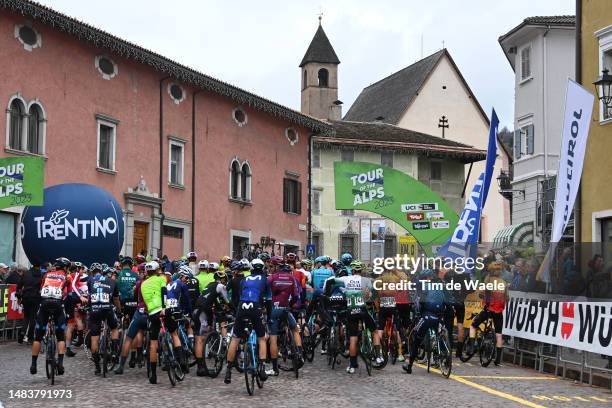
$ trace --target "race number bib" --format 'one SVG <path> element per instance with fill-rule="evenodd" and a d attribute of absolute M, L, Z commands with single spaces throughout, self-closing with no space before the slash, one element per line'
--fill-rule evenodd
<path fill-rule="evenodd" d="M 352 297 L 348 297 L 347 300 L 347 306 L 350 307 L 360 307 L 364 305 L 364 302 L 363 297 L 359 296 L 356 296 Z"/>
<path fill-rule="evenodd" d="M 42 288 L 41 293 L 41 297 L 44 298 L 55 299 L 59 299 L 61 300 L 63 296 L 63 292 L 61 287 L 50 286 L 46 286 Z"/>
<path fill-rule="evenodd" d="M 107 293 L 102 292 L 100 293 L 95 293 L 91 294 L 91 303 L 109 303 L 110 299 L 109 294 Z"/>
<path fill-rule="evenodd" d="M 168 299 L 166 299 L 166 307 L 169 308 L 177 308 L 178 306 L 178 299 L 172 298 Z"/>
<path fill-rule="evenodd" d="M 394 307 L 396 306 L 396 302 L 394 297 L 381 297 L 380 300 L 380 306 L 383 307 Z"/>

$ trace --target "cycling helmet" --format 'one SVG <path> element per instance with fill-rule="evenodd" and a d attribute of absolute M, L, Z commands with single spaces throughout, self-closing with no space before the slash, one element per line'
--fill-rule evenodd
<path fill-rule="evenodd" d="M 241 266 L 241 270 L 245 271 L 247 270 L 251 270 L 251 263 L 247 260 L 249 259 L 244 258 L 239 261 Z"/>
<path fill-rule="evenodd" d="M 114 268 L 107 266 L 102 269 L 102 275 L 108 275 L 115 271 Z"/>
<path fill-rule="evenodd" d="M 71 261 L 68 259 L 64 257 L 60 257 L 55 260 L 53 264 L 56 268 L 60 268 L 65 269 L 71 266 Z"/>
<path fill-rule="evenodd" d="M 265 266 L 264 262 L 260 259 L 257 258 L 252 261 L 251 265 L 253 269 L 253 271 L 263 271 L 263 270 Z"/>
<path fill-rule="evenodd" d="M 284 272 L 291 273 L 292 272 L 292 268 L 290 264 L 284 264 L 280 266 L 279 270 L 280 272 Z"/>
<path fill-rule="evenodd" d="M 121 265 L 129 265 L 130 267 L 133 266 L 134 262 L 132 258 L 128 256 L 124 257 L 120 260 Z"/>
<path fill-rule="evenodd" d="M 102 270 L 103 270 L 107 268 L 108 268 L 108 264 L 104 263 L 101 264 Z"/>
<path fill-rule="evenodd" d="M 333 260 L 331 263 L 332 269 L 333 267 L 334 272 L 338 272 L 343 265 L 337 260 Z"/>
<path fill-rule="evenodd" d="M 218 271 L 214 273 L 214 279 L 217 280 L 226 280 L 227 278 L 227 274 L 223 271 Z"/>
<path fill-rule="evenodd" d="M 286 261 L 290 263 L 295 263 L 297 259 L 297 255 L 294 253 L 287 253 L 286 256 Z"/>
<path fill-rule="evenodd" d="M 344 266 L 343 266 L 337 271 L 335 276 L 338 278 L 346 276 L 348 276 L 348 272 L 346 267 Z"/>
<path fill-rule="evenodd" d="M 429 279 L 434 277 L 435 275 L 435 273 L 433 269 L 423 269 L 419 274 L 419 279 Z"/>
<path fill-rule="evenodd" d="M 349 266 L 353 261 L 353 256 L 349 253 L 344 253 L 341 257 L 341 261 L 345 266 Z"/>
<path fill-rule="evenodd" d="M 77 268 L 79 268 L 83 267 L 83 264 L 81 262 L 77 261 L 74 261 L 72 265 Z"/>
<path fill-rule="evenodd" d="M 214 271 L 218 271 L 219 269 L 219 264 L 215 262 L 210 262 L 208 266 L 208 269 Z"/>
<path fill-rule="evenodd" d="M 314 265 L 313 264 L 312 260 L 306 258 L 301 261 L 302 266 L 306 268 L 310 268 Z"/>
<path fill-rule="evenodd" d="M 148 272 L 154 272 L 160 269 L 159 265 L 156 261 L 152 261 L 147 263 L 146 262 L 145 269 Z"/>
<path fill-rule="evenodd" d="M 144 255 L 140 254 L 139 253 L 136 257 L 136 261 L 138 264 L 143 263 L 147 260 L 146 259 Z"/>
<path fill-rule="evenodd" d="M 207 260 L 203 260 L 198 263 L 198 269 L 202 270 L 204 269 L 208 269 L 210 264 L 209 263 Z"/>
<path fill-rule="evenodd" d="M 355 260 L 350 263 L 350 266 L 353 271 L 360 272 L 364 270 L 364 264 L 359 260 Z"/>
<path fill-rule="evenodd" d="M 231 265 L 231 263 L 232 259 L 228 256 L 227 255 L 220 258 L 220 263 L 226 265 Z"/>
<path fill-rule="evenodd" d="M 258 255 L 258 258 L 264 262 L 268 261 L 272 258 L 271 257 L 267 252 L 263 252 Z"/>
<path fill-rule="evenodd" d="M 232 261 L 230 265 L 230 270 L 233 271 L 240 271 L 242 266 L 240 262 L 236 261 Z"/>
<path fill-rule="evenodd" d="M 327 264 L 328 262 L 327 257 L 325 256 L 320 256 L 316 258 L 315 259 L 315 263 Z"/>
<path fill-rule="evenodd" d="M 196 253 L 192 251 L 193 252 L 189 252 L 186 256 L 186 259 L 195 261 L 198 257 Z"/>
<path fill-rule="evenodd" d="M 190 268 L 187 266 L 181 266 L 179 269 L 178 274 L 179 272 L 179 276 L 184 276 L 190 278 L 193 276 L 191 268 Z"/>
<path fill-rule="evenodd" d="M 281 256 L 280 256 L 276 255 L 278 256 L 273 256 L 271 259 L 271 264 L 274 265 L 280 265 L 284 263 L 284 258 Z"/>
<path fill-rule="evenodd" d="M 95 263 L 92 263 L 89 269 L 93 272 L 97 271 L 101 271 L 102 270 L 102 266 L 98 263 L 94 262 Z"/>

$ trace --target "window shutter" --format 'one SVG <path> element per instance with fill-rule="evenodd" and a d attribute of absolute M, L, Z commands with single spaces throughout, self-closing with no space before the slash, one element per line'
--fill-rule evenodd
<path fill-rule="evenodd" d="M 515 150 L 514 159 L 520 159 L 521 155 L 521 141 L 522 137 L 520 129 L 514 131 L 514 144 Z"/>
<path fill-rule="evenodd" d="M 527 150 L 527 154 L 531 154 L 530 155 L 534 153 L 534 127 L 533 125 L 529 125 L 526 129 L 526 133 L 527 137 L 526 136 Z"/>
<path fill-rule="evenodd" d="M 289 180 L 287 179 L 283 179 L 283 211 L 285 212 L 289 212 L 289 207 L 288 209 L 289 201 L 289 196 L 288 198 L 289 190 L 289 185 L 288 187 Z"/>
<path fill-rule="evenodd" d="M 297 214 L 301 214 L 301 205 L 302 187 L 302 183 L 296 181 L 296 212 Z"/>

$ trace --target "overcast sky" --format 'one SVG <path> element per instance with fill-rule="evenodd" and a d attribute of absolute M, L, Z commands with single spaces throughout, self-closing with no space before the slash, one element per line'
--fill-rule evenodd
<path fill-rule="evenodd" d="M 369 1 L 365 0 L 303 1 L 233 1 L 175 0 L 171 2 L 156 0 L 109 0 L 92 2 L 79 0 L 41 0 L 46 5 L 203 72 L 298 110 L 300 103 L 300 74 L 298 66 L 317 28 L 319 12 L 323 11 L 323 26 L 341 62 L 339 70 L 339 99 L 344 101 L 344 114 L 364 87 L 420 59 L 422 37 L 424 57 L 446 46 L 487 114 L 494 106 L 503 124 L 512 126 L 514 92 L 512 71 L 496 39 L 519 24 L 525 17 L 539 15 L 575 14 L 575 0 L 437 0 Z"/>

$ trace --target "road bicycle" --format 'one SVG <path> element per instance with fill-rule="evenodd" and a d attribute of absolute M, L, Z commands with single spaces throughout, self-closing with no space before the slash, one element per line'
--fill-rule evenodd
<path fill-rule="evenodd" d="M 245 329 L 241 340 L 240 349 L 243 354 L 242 369 L 245 376 L 245 381 L 248 394 L 253 396 L 255 389 L 255 382 L 258 388 L 263 388 L 263 381 L 260 379 L 259 374 L 260 369 L 258 361 L 258 340 L 250 319 L 246 318 L 243 320 Z"/>
<path fill-rule="evenodd" d="M 371 376 L 372 370 L 372 362 L 375 358 L 375 352 L 374 347 L 372 341 L 372 333 L 364 324 L 360 333 L 359 338 L 359 354 L 364 362 L 368 376 Z"/>
<path fill-rule="evenodd" d="M 345 355 L 346 349 L 344 334 L 346 330 L 342 330 L 342 324 L 339 320 L 339 315 L 342 311 L 331 306 L 328 313 L 330 318 L 329 329 L 326 340 L 326 349 L 328 364 L 333 370 L 339 363 L 339 355 Z M 329 305 L 334 305 L 336 298 L 330 297 Z M 343 297 L 341 302 L 344 302 Z M 342 297 L 336 297 L 339 299 Z"/>
<path fill-rule="evenodd" d="M 204 344 L 204 349 L 203 353 L 205 370 L 211 378 L 216 378 L 223 369 L 224 361 L 226 360 L 229 343 L 231 339 L 231 328 L 233 327 L 233 323 L 228 323 L 224 322 L 226 333 L 225 337 L 221 333 L 221 324 L 215 315 L 213 324 L 214 330 L 209 334 Z M 237 369 L 241 369 L 241 359 L 236 365 Z"/>
<path fill-rule="evenodd" d="M 50 385 L 54 385 L 55 381 L 55 376 L 57 372 L 57 340 L 55 332 L 55 325 L 54 320 L 51 314 L 48 319 L 47 331 L 44 338 L 45 350 L 45 367 L 47 379 L 49 380 Z"/>
<path fill-rule="evenodd" d="M 401 332 L 397 330 L 396 311 L 392 315 L 387 317 L 381 341 L 381 345 L 383 361 L 381 364 L 373 366 L 377 369 L 383 369 L 390 360 L 392 365 L 396 363 L 399 356 L 399 343 L 398 339 L 401 335 Z"/>
<path fill-rule="evenodd" d="M 102 362 L 102 375 L 105 379 L 108 373 L 108 372 L 112 371 L 115 366 L 117 359 L 116 350 L 113 350 L 111 335 L 111 331 L 110 327 L 107 323 L 106 319 L 102 320 L 102 325 L 101 334 L 99 340 L 99 352 Z"/>
<path fill-rule="evenodd" d="M 194 338 L 190 339 L 187 333 L 187 328 L 188 316 L 184 316 L 177 320 L 178 328 L 178 335 L 181 342 L 182 350 L 183 348 L 184 357 L 188 367 L 192 367 L 197 364 L 197 360 L 195 356 L 195 347 L 192 341 Z"/>
<path fill-rule="evenodd" d="M 295 379 L 299 377 L 300 359 L 295 342 L 293 330 L 290 329 L 287 323 L 287 317 L 282 319 L 279 330 L 279 334 L 277 337 L 277 341 L 279 356 L 279 369 L 286 371 L 293 371 L 295 375 Z M 286 310 L 286 314 L 290 314 L 290 308 L 276 308 L 279 309 Z"/>
<path fill-rule="evenodd" d="M 470 360 L 477 351 L 478 353 L 481 366 L 486 367 L 489 365 L 495 356 L 496 350 L 496 339 L 492 318 L 487 318 L 483 323 L 476 328 L 476 334 L 474 344 L 474 349 L 472 353 L 468 353 L 468 348 L 469 336 L 465 336 L 463 343 L 463 348 L 459 359 L 463 362 L 466 362 Z M 472 313 L 469 320 L 473 320 L 477 315 Z"/>
<path fill-rule="evenodd" d="M 160 365 L 164 371 L 166 371 L 172 386 L 176 386 L 177 381 L 182 381 L 185 376 L 175 355 L 171 333 L 167 331 L 164 321 L 164 317 L 160 315 L 160 332 L 158 341 Z"/>
<path fill-rule="evenodd" d="M 448 332 L 441 319 L 436 328 L 429 328 L 424 341 L 427 358 L 427 370 L 429 373 L 432 366 L 438 366 L 439 370 L 447 379 L 450 375 L 452 370 L 452 355 Z"/>

